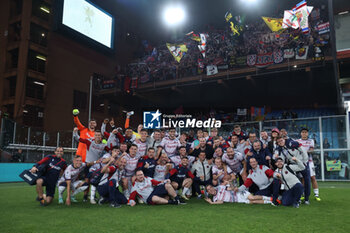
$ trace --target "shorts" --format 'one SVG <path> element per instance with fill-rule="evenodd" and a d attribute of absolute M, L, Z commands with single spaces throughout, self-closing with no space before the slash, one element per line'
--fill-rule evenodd
<path fill-rule="evenodd" d="M 85 178 L 89 178 L 89 172 L 90 174 L 89 169 L 89 168 L 87 165 L 84 169 L 84 171 L 82 173 L 84 177 Z M 90 175 L 91 177 L 91 174 Z"/>
<path fill-rule="evenodd" d="M 147 204 L 155 205 L 154 204 L 152 201 L 152 197 L 155 196 L 162 197 L 162 198 L 168 195 L 168 193 L 165 187 L 165 184 L 161 184 L 157 186 L 156 186 L 153 191 L 149 196 L 147 199 Z"/>
<path fill-rule="evenodd" d="M 176 177 L 172 177 L 174 178 L 170 178 L 171 182 L 176 182 L 178 184 L 178 188 L 176 189 L 181 189 L 182 188 L 182 184 L 184 180 L 184 179 Z"/>
<path fill-rule="evenodd" d="M 55 191 L 57 181 L 58 180 L 49 176 L 43 176 L 39 178 L 43 179 L 43 186 L 47 187 L 46 188 L 46 196 L 54 197 Z"/>
<path fill-rule="evenodd" d="M 309 167 L 310 173 L 310 177 L 315 176 L 316 176 L 315 169 L 315 167 L 313 161 L 310 162 L 309 160 Z"/>
<path fill-rule="evenodd" d="M 248 197 L 250 194 L 250 192 L 246 191 L 241 191 L 243 192 L 238 192 L 234 193 L 236 194 L 236 202 L 238 203 L 242 203 L 249 204 L 249 200 Z"/>
<path fill-rule="evenodd" d="M 260 190 L 255 193 L 255 195 L 266 196 L 270 197 L 272 193 L 272 183 L 271 185 L 264 189 Z"/>
<path fill-rule="evenodd" d="M 79 185 L 82 183 L 86 183 L 83 181 L 78 180 L 72 183 L 71 184 L 71 189 L 74 191 L 77 187 Z M 64 181 L 58 184 L 58 186 L 68 187 L 67 186 L 67 185 L 66 181 Z"/>

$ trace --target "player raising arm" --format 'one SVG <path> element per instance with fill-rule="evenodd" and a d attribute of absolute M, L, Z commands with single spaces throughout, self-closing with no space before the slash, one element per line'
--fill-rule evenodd
<path fill-rule="evenodd" d="M 74 122 L 76 125 L 80 133 L 80 137 L 83 139 L 94 139 L 95 131 L 97 125 L 96 120 L 92 119 L 90 120 L 88 124 L 88 128 L 87 128 L 83 125 L 81 123 L 78 117 L 79 111 L 78 109 L 74 109 L 73 112 L 73 116 Z M 76 154 L 81 156 L 83 161 L 84 162 L 85 162 L 86 156 L 86 148 L 87 150 L 86 144 L 80 142 L 78 146 L 78 148 Z"/>

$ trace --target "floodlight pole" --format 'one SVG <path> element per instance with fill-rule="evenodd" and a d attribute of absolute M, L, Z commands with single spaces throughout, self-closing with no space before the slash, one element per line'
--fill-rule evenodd
<path fill-rule="evenodd" d="M 337 63 L 337 58 L 336 43 L 336 39 L 334 21 L 333 4 L 333 0 L 328 0 L 328 12 L 330 28 L 330 38 L 332 54 L 333 68 L 335 83 L 336 87 L 337 99 L 337 106 L 338 110 L 341 110 L 341 108 L 343 105 L 341 99 L 341 93 L 342 93 L 339 82 L 339 73 Z"/>
<path fill-rule="evenodd" d="M 89 87 L 89 107 L 88 118 L 88 122 L 90 122 L 91 118 L 91 114 L 92 98 L 92 94 L 93 76 L 90 76 Z"/>

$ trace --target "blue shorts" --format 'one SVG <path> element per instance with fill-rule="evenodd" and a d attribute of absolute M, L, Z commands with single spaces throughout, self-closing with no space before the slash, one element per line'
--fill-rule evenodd
<path fill-rule="evenodd" d="M 272 185 L 271 185 L 266 188 L 258 191 L 253 195 L 257 195 L 270 197 L 272 194 Z"/>
<path fill-rule="evenodd" d="M 86 166 L 81 174 L 83 175 L 83 178 L 90 178 L 91 174 L 89 171 L 90 167 Z"/>
<path fill-rule="evenodd" d="M 152 201 L 152 198 L 153 196 L 164 197 L 168 195 L 168 193 L 165 187 L 165 184 L 161 184 L 157 186 L 156 186 L 153 191 L 147 199 L 147 204 L 155 205 L 154 204 Z"/>
<path fill-rule="evenodd" d="M 178 190 L 182 188 L 182 183 L 183 185 L 184 178 L 180 178 L 176 176 L 174 177 L 172 177 L 170 178 L 171 182 L 176 182 L 178 185 L 178 189 L 177 187 Z"/>
<path fill-rule="evenodd" d="M 42 176 L 39 178 L 43 179 L 43 186 L 47 187 L 46 188 L 46 196 L 54 197 L 56 186 L 57 180 L 59 180 L 54 177 L 48 176 Z"/>

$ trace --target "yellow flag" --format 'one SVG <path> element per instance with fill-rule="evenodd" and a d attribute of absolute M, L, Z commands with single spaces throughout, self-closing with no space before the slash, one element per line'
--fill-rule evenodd
<path fill-rule="evenodd" d="M 269 28 L 274 32 L 280 31 L 282 28 L 282 26 L 283 18 L 274 18 L 266 17 L 262 17 L 262 18 Z"/>
<path fill-rule="evenodd" d="M 182 60 L 183 54 L 183 53 L 188 51 L 188 50 L 185 44 L 174 44 L 166 43 L 166 45 L 169 50 L 177 62 L 180 62 L 181 58 Z"/>
<path fill-rule="evenodd" d="M 201 40 L 199 36 L 194 36 L 194 34 L 191 38 L 192 40 L 200 42 Z"/>
<path fill-rule="evenodd" d="M 226 22 L 230 22 L 228 21 L 232 18 L 232 14 L 228 12 L 225 14 L 225 16 Z"/>

